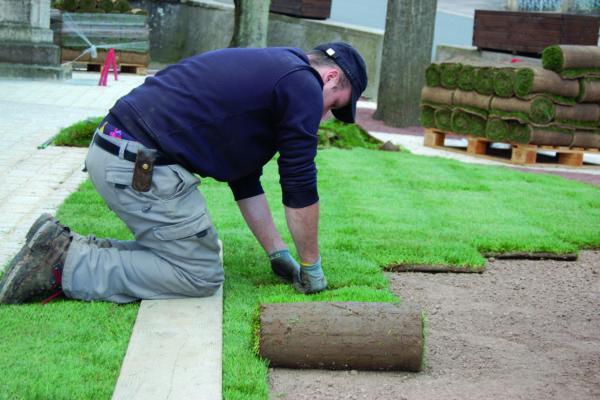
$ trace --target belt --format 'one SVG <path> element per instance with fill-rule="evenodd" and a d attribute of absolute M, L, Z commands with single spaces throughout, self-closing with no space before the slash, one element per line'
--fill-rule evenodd
<path fill-rule="evenodd" d="M 111 142 L 104 138 L 102 134 L 98 133 L 94 135 L 94 144 L 111 154 L 118 156 L 120 152 L 120 146 Z M 176 164 L 170 160 L 162 155 L 158 154 L 155 161 L 154 165 L 159 166 Z M 135 163 L 137 157 L 136 153 L 125 150 L 123 156 L 125 160 Z"/>

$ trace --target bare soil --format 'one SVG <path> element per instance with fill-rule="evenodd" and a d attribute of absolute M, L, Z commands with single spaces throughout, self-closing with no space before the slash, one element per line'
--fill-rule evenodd
<path fill-rule="evenodd" d="M 595 400 L 600 399 L 600 251 L 582 251 L 577 261 L 488 260 L 486 271 L 480 274 L 468 274 L 413 272 L 387 273 L 393 291 L 405 303 L 420 303 L 427 319 L 426 365 L 420 373 L 402 372 L 348 371 L 273 369 L 269 371 L 270 399 L 335 399 L 462 400 L 474 399 L 509 400 L 521 399 L 536 400 Z M 357 123 L 369 131 L 423 136 L 423 128 L 394 128 L 372 118 L 373 110 L 357 109 Z M 571 172 L 511 167 L 519 170 L 557 175 L 600 187 L 600 176 L 575 169 Z"/>
<path fill-rule="evenodd" d="M 394 399 L 400 400 L 457 399 L 526 399 L 530 400 L 565 399 L 600 399 L 600 251 L 582 251 L 577 261 L 489 260 L 486 271 L 480 274 L 428 273 L 411 272 L 387 273 L 393 291 L 406 303 L 419 303 L 425 312 L 427 320 L 426 357 L 424 369 L 420 373 L 400 372 L 349 371 L 270 369 L 269 376 L 271 399 Z"/>

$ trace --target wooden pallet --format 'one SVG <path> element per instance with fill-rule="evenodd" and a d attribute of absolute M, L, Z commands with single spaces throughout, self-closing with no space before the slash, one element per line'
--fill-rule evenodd
<path fill-rule="evenodd" d="M 143 65 L 121 64 L 117 64 L 117 69 L 118 73 L 128 73 L 140 75 L 147 75 L 147 66 Z M 79 69 L 84 70 L 88 72 L 101 72 L 103 65 L 104 64 L 92 62 L 81 62 L 77 61 L 74 63 L 74 69 Z"/>
<path fill-rule="evenodd" d="M 500 149 L 491 147 L 494 142 L 488 139 L 469 135 L 460 135 L 453 132 L 444 131 L 437 129 L 425 128 L 424 146 L 466 154 L 476 157 L 517 165 L 524 165 L 540 167 L 581 168 L 587 168 L 600 169 L 600 164 L 584 163 L 583 158 L 585 154 L 600 155 L 600 149 L 571 148 L 560 146 L 542 146 L 526 144 L 503 143 L 511 147 L 506 149 Z M 445 146 L 446 135 L 452 135 L 467 139 L 468 143 L 467 147 Z M 545 153 L 556 153 L 554 157 Z"/>

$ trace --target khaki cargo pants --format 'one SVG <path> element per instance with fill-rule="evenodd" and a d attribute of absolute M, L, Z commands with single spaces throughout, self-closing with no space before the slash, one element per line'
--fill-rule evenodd
<path fill-rule="evenodd" d="M 114 155 L 92 143 L 87 156 L 86 163 L 91 181 L 110 209 L 124 222 L 134 235 L 135 241 L 98 240 L 92 235 L 86 240 L 74 240 L 69 248 L 63 272 L 62 283 L 63 290 L 68 297 L 88 301 L 96 300 L 125 303 L 141 299 L 159 299 L 209 296 L 218 290 L 224 279 L 223 267 L 220 258 L 216 231 L 206 207 L 206 201 L 198 189 L 201 180 L 177 164 L 154 167 L 152 186 L 148 192 L 138 192 L 131 188 L 134 163 L 122 158 L 125 151 L 136 153 L 141 143 L 109 137 L 97 131 L 95 135 L 100 135 L 119 146 L 119 155 Z"/>

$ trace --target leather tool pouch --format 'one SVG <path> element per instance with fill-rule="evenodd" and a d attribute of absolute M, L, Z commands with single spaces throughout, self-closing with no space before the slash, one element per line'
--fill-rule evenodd
<path fill-rule="evenodd" d="M 132 188 L 137 191 L 146 192 L 150 190 L 152 179 L 154 165 L 156 158 L 157 151 L 153 149 L 140 148 L 137 154 L 132 181 Z"/>

